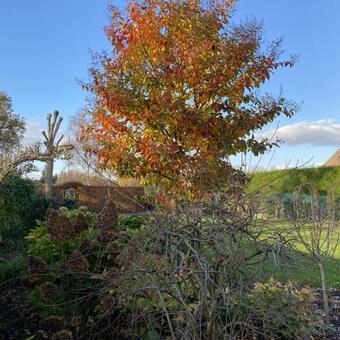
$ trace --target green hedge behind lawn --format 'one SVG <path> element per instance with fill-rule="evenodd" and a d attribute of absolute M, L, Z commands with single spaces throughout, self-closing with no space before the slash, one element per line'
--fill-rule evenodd
<path fill-rule="evenodd" d="M 268 193 L 292 193 L 300 184 L 307 183 L 312 183 L 319 192 L 320 195 L 326 195 L 328 190 L 334 188 L 337 183 L 336 193 L 340 196 L 340 166 L 336 167 L 321 167 L 315 168 L 293 169 L 278 170 L 259 172 L 254 173 L 251 179 L 248 189 L 249 193 L 260 190 L 261 192 Z"/>

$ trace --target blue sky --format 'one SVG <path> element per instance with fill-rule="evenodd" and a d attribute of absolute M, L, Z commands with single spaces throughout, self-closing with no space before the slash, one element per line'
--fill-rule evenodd
<path fill-rule="evenodd" d="M 103 27 L 108 21 L 107 0 L 0 0 L 0 90 L 5 91 L 12 97 L 15 111 L 25 117 L 28 122 L 30 139 L 40 133 L 39 129 L 45 126 L 45 113 L 58 109 L 65 118 L 74 115 L 84 104 L 84 93 L 76 79 L 86 79 L 91 59 L 89 50 L 99 51 L 109 47 L 103 32 Z M 299 54 L 299 62 L 293 69 L 279 71 L 264 89 L 276 94 L 282 86 L 287 97 L 301 103 L 301 110 L 292 120 L 282 119 L 274 123 L 279 125 L 278 136 L 286 140 L 286 144 L 276 151 L 273 157 L 269 155 L 261 160 L 260 167 L 279 167 L 303 162 L 312 159 L 312 164 L 324 163 L 340 145 L 340 69 L 339 65 L 340 43 L 340 22 L 337 17 L 340 12 L 340 0 L 326 0 L 322 2 L 315 0 L 239 0 L 233 20 L 237 22 L 240 18 L 253 17 L 263 21 L 265 36 L 269 40 L 282 36 L 287 54 Z M 125 1 L 111 1 L 117 6 L 124 7 Z M 274 126 L 270 126 L 265 129 L 270 131 Z"/>

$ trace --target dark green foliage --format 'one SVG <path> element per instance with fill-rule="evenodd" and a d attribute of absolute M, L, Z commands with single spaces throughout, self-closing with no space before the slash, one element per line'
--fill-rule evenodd
<path fill-rule="evenodd" d="M 7 177 L 4 182 L 0 184 L 0 242 L 9 240 L 14 241 L 20 240 L 34 224 L 36 219 L 44 216 L 47 204 L 44 200 L 39 197 L 36 191 L 34 184 L 31 180 L 21 178 L 18 174 L 13 174 Z"/>
<path fill-rule="evenodd" d="M 143 224 L 143 217 L 138 215 L 123 215 L 119 217 L 119 221 L 118 222 L 119 226 L 132 229 L 136 229 L 140 228 Z"/>
<path fill-rule="evenodd" d="M 68 209 L 72 209 L 71 210 L 76 208 L 76 203 L 75 199 L 71 198 L 64 198 L 63 202 L 63 206 L 67 207 Z"/>
<path fill-rule="evenodd" d="M 25 271 L 26 267 L 26 260 L 23 255 L 18 255 L 6 260 L 0 261 L 0 282 L 5 282 L 5 281 L 20 277 L 21 274 Z"/>
<path fill-rule="evenodd" d="M 316 168 L 292 169 L 268 171 L 266 172 L 256 172 L 251 180 L 248 188 L 248 192 L 252 193 L 256 191 L 260 191 L 266 193 L 291 193 L 296 190 L 299 185 L 306 183 L 312 183 L 313 185 L 318 191 L 320 195 L 326 195 L 328 190 L 333 189 L 335 184 L 340 182 L 340 167 L 320 167 Z M 340 184 L 337 187 L 337 194 L 340 195 Z M 301 193 L 307 193 L 306 191 Z"/>
<path fill-rule="evenodd" d="M 31 230 L 26 239 L 28 242 L 28 250 L 29 254 L 33 254 L 40 257 L 46 261 L 50 261 L 53 257 L 57 255 L 58 251 L 56 245 L 53 244 L 51 237 L 47 229 L 46 222 L 37 221 L 37 224 L 35 228 Z"/>
<path fill-rule="evenodd" d="M 65 207 L 60 208 L 60 213 L 65 214 L 73 224 L 75 222 L 77 215 L 81 212 L 85 217 L 90 227 L 90 228 L 77 238 L 69 240 L 65 240 L 61 245 L 54 243 L 49 232 L 45 221 L 37 221 L 36 225 L 29 233 L 26 238 L 27 242 L 27 247 L 28 253 L 38 256 L 50 263 L 55 262 L 59 259 L 60 252 L 62 249 L 63 254 L 70 254 L 85 240 L 91 240 L 96 237 L 97 233 L 91 226 L 92 226 L 95 220 L 95 214 L 89 211 L 75 210 L 69 210 Z"/>
<path fill-rule="evenodd" d="M 21 138 L 25 130 L 25 123 L 23 119 L 18 115 L 13 113 L 12 106 L 12 102 L 10 97 L 5 93 L 0 91 L 0 155 L 10 152 L 14 147 L 18 145 Z"/>
<path fill-rule="evenodd" d="M 45 275 L 39 275 L 37 281 L 33 283 L 33 289 L 27 291 L 26 296 L 30 304 L 37 312 L 42 319 L 51 315 L 57 315 L 65 318 L 69 326 L 73 324 L 75 317 L 79 318 L 81 328 L 78 332 L 85 332 L 86 337 L 90 332 L 97 332 L 109 328 L 104 311 L 110 306 L 110 296 L 104 297 L 106 283 L 105 278 L 108 272 L 118 267 L 115 257 L 126 247 L 128 242 L 141 228 L 142 220 L 139 216 L 126 215 L 120 219 L 117 225 L 109 229 L 101 230 L 94 227 L 96 216 L 84 207 L 74 210 L 69 210 L 62 206 L 58 213 L 66 216 L 72 225 L 75 225 L 80 213 L 85 217 L 88 227 L 80 233 L 69 239 L 58 241 L 52 238 L 46 222 L 39 222 L 26 238 L 28 253 L 45 261 L 50 271 Z M 46 295 L 42 290 L 54 286 L 58 291 L 47 304 Z M 34 279 L 34 273 L 29 265 L 27 279 Z M 105 241 L 101 236 L 111 232 L 113 239 Z M 94 320 L 94 325 L 90 329 L 84 324 L 88 320 Z M 89 270 L 83 270 L 85 263 Z M 77 267 L 82 270 L 77 273 Z"/>
<path fill-rule="evenodd" d="M 60 208 L 59 213 L 67 216 L 73 225 L 79 213 L 83 214 L 89 226 L 78 235 L 71 239 L 63 240 L 60 242 L 53 241 L 48 229 L 46 222 L 38 222 L 36 226 L 29 234 L 26 238 L 28 253 L 44 260 L 48 264 L 50 271 L 49 275 L 41 276 L 36 284 L 36 288 L 27 295 L 31 304 L 35 306 L 41 317 L 45 317 L 52 314 L 57 314 L 66 317 L 69 321 L 73 315 L 87 315 L 89 309 L 90 311 L 94 309 L 93 305 L 97 300 L 96 291 L 92 296 L 91 291 L 92 287 L 98 284 L 98 281 L 90 277 L 90 273 L 86 273 L 83 277 L 79 278 L 70 269 L 70 260 L 75 252 L 78 252 L 82 245 L 86 242 L 90 243 L 92 247 L 89 252 L 86 252 L 86 258 L 93 274 L 103 269 L 102 265 L 107 264 L 105 253 L 105 245 L 99 244 L 96 240 L 100 232 L 92 227 L 96 215 L 84 209 L 69 211 L 66 207 Z M 58 292 L 47 305 L 41 292 L 41 287 L 45 284 L 50 285 L 54 284 Z M 63 305 L 63 308 L 57 307 L 59 303 Z M 76 298 L 80 299 L 79 303 Z"/>

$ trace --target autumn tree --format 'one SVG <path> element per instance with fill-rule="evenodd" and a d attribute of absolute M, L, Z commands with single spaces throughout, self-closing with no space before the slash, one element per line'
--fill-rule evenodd
<path fill-rule="evenodd" d="M 185 193 L 192 197 L 202 190 L 217 185 L 229 186 L 235 173 L 228 160 L 230 156 L 242 152 L 262 153 L 274 145 L 268 139 L 256 140 L 253 133 L 275 119 L 278 115 L 292 116 L 297 107 L 280 95 L 277 99 L 267 94 L 260 94 L 259 90 L 278 67 L 292 67 L 295 59 L 281 60 L 280 40 L 266 44 L 262 41 L 262 26 L 253 20 L 237 25 L 230 23 L 235 0 L 142 0 L 130 2 L 125 15 L 115 8 L 111 8 L 112 18 L 105 30 L 113 51 L 99 55 L 91 70 L 91 81 L 83 86 L 94 96 L 88 111 L 90 122 L 83 128 L 81 138 L 86 144 L 88 151 L 94 153 L 105 167 L 114 171 L 121 177 L 130 176 L 142 179 L 147 183 L 156 183 L 173 193 Z"/>

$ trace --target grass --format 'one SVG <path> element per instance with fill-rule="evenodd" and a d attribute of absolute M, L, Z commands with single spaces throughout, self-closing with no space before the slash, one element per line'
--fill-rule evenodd
<path fill-rule="evenodd" d="M 270 259 L 259 266 L 258 270 L 262 271 L 265 276 L 271 276 L 276 279 L 282 281 L 294 281 L 301 285 L 308 285 L 312 287 L 321 287 L 320 277 L 318 264 L 301 252 L 289 253 L 290 259 L 290 263 L 286 263 L 280 268 L 276 267 L 273 259 Z M 327 285 L 328 287 L 340 289 L 340 260 L 336 258 L 332 259 L 327 259 L 325 266 L 326 278 Z"/>
<path fill-rule="evenodd" d="M 278 268 L 274 262 L 274 257 L 272 254 L 268 254 L 268 259 L 264 262 L 259 264 L 256 269 L 265 276 L 271 276 L 276 279 L 282 281 L 294 281 L 301 285 L 308 285 L 314 287 L 320 287 L 321 285 L 318 263 L 309 256 L 307 251 L 303 244 L 297 243 L 294 250 L 289 250 L 287 253 L 287 260 Z M 336 243 L 336 239 L 334 236 L 332 240 L 335 248 L 334 257 L 332 258 L 326 258 L 325 263 L 326 280 L 328 287 L 340 289 L 340 245 Z M 288 227 L 287 222 L 272 222 L 273 228 L 271 232 L 275 232 L 275 230 L 279 229 L 283 230 Z M 306 239 L 310 241 L 307 232 Z M 267 234 L 266 237 L 271 236 Z"/>

